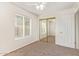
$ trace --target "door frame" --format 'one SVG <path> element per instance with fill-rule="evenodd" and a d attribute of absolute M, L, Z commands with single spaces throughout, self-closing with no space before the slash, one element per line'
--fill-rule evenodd
<path fill-rule="evenodd" d="M 39 19 L 39 39 L 41 42 L 40 33 L 40 21 L 45 20 L 46 20 L 46 40 L 47 38 L 46 42 L 48 42 L 48 19 Z"/>
<path fill-rule="evenodd" d="M 75 49 L 79 49 L 77 47 L 77 36 L 76 32 L 77 28 L 76 25 L 77 27 L 76 22 L 77 22 L 76 15 L 79 10 L 79 7 L 75 13 L 74 18 L 75 23 L 74 21 L 75 25 L 75 44 L 74 42 L 75 46 Z"/>

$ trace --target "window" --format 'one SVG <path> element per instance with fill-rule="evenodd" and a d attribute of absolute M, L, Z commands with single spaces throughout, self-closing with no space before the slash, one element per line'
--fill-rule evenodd
<path fill-rule="evenodd" d="M 16 30 L 16 37 L 19 38 L 26 37 L 24 36 L 29 36 L 30 34 L 30 19 L 25 16 L 20 15 L 22 16 L 18 15 L 16 15 L 16 26 L 15 24 Z"/>

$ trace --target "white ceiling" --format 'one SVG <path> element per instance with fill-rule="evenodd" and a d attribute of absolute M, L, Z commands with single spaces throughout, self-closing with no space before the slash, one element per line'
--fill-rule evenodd
<path fill-rule="evenodd" d="M 17 3 L 13 3 L 20 7 L 33 13 L 38 15 L 43 14 L 47 12 L 51 12 L 50 11 L 54 12 L 65 9 L 70 8 L 72 8 L 75 3 L 73 2 L 47 2 L 46 7 L 45 6 L 44 10 L 37 10 L 35 6 L 36 5 L 30 5 L 31 4 L 36 4 L 37 3 L 38 5 L 38 2 L 15 2 Z M 29 4 L 29 5 L 28 5 L 28 4 Z"/>

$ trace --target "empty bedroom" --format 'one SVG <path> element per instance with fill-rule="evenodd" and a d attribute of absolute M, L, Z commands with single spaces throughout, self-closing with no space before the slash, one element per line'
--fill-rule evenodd
<path fill-rule="evenodd" d="M 79 56 L 79 3 L 77 2 L 0 2 L 0 56 Z"/>

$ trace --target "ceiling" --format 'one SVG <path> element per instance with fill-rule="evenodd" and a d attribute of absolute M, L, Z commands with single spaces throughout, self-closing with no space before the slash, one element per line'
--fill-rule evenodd
<path fill-rule="evenodd" d="M 30 12 L 34 14 L 40 15 L 48 12 L 55 12 L 61 10 L 67 9 L 68 8 L 72 8 L 75 3 L 73 2 L 47 2 L 45 6 L 44 10 L 37 10 L 35 6 L 35 5 L 32 4 L 38 4 L 38 2 L 16 2 L 13 4 L 15 4 L 20 7 L 24 9 L 29 11 Z"/>

